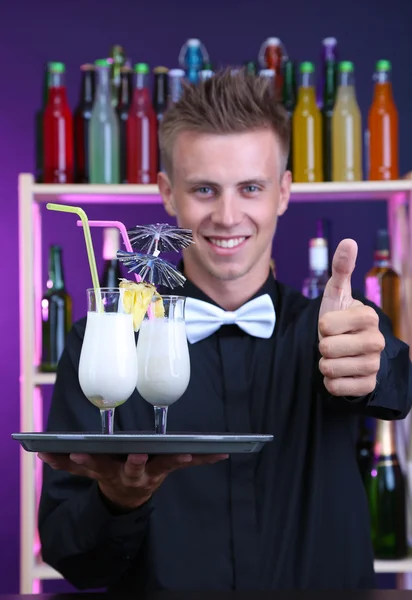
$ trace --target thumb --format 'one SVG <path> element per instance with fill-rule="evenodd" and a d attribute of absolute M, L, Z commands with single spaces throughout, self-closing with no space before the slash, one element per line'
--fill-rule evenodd
<path fill-rule="evenodd" d="M 351 239 L 345 239 L 340 242 L 335 252 L 332 263 L 332 274 L 325 288 L 320 310 L 319 317 L 327 312 L 349 308 L 353 304 L 352 294 L 351 277 L 355 267 L 358 250 L 357 243 Z"/>

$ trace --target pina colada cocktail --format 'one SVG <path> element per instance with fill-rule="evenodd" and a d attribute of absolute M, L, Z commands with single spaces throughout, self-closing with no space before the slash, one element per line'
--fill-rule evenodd
<path fill-rule="evenodd" d="M 79 364 L 79 382 L 83 392 L 90 402 L 100 409 L 103 433 L 113 433 L 115 408 L 125 402 L 132 394 L 136 385 L 137 377 L 137 366 L 135 356 L 135 342 L 133 320 L 133 313 L 125 311 L 124 300 L 124 290 L 117 288 L 102 288 L 97 290 L 91 289 L 87 291 L 88 297 L 88 307 L 86 327 Z"/>
<path fill-rule="evenodd" d="M 137 390 L 144 399 L 154 406 L 155 418 L 155 433 L 166 433 L 168 407 L 179 399 L 186 390 L 190 379 L 190 362 L 184 317 L 185 298 L 177 296 L 163 296 L 153 298 L 147 314 L 141 324 L 137 346 L 137 363 L 138 367 Z"/>
<path fill-rule="evenodd" d="M 133 327 L 132 314 L 98 313 L 89 312 L 87 316 L 87 323 L 82 352 L 82 359 L 79 366 L 79 378 L 83 392 L 92 404 L 101 409 L 114 408 L 124 403 L 131 394 L 135 386 L 137 371 L 134 364 L 134 344 Z"/>

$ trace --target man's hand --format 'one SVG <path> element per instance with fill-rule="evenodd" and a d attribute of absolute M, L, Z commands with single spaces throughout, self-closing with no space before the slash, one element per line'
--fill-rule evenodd
<path fill-rule="evenodd" d="M 324 377 L 324 385 L 331 395 L 343 397 L 358 397 L 366 395 L 374 391 L 377 383 L 376 377 L 380 366 L 380 355 L 385 346 L 385 340 L 379 329 L 379 317 L 374 309 L 352 298 L 351 277 L 355 267 L 358 246 L 354 240 L 346 239 L 339 244 L 334 256 L 332 266 L 332 275 L 326 286 L 320 309 L 318 325 L 320 358 L 319 367 Z"/>
<path fill-rule="evenodd" d="M 97 481 L 101 491 L 108 500 L 122 509 L 134 509 L 144 504 L 161 484 L 169 473 L 183 467 L 206 464 L 213 464 L 228 457 L 226 455 L 167 455 L 157 456 L 148 460 L 148 455 L 128 455 L 127 460 L 123 461 L 118 457 L 103 455 L 71 454 L 48 454 L 40 453 L 38 457 L 54 469 L 66 471 L 72 474 L 91 478 Z"/>

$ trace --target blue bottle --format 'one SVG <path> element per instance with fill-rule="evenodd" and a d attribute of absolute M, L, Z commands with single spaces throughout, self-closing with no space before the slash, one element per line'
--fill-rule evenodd
<path fill-rule="evenodd" d="M 196 84 L 199 79 L 199 72 L 203 67 L 204 63 L 210 61 L 206 49 L 199 39 L 192 38 L 187 40 L 180 50 L 179 59 L 179 64 L 185 71 L 187 80 L 192 83 Z"/>

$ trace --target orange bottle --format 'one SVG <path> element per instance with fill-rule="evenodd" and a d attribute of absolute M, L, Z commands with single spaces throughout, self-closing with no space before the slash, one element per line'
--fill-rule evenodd
<path fill-rule="evenodd" d="M 369 112 L 368 125 L 370 138 L 369 175 L 368 180 L 393 180 L 399 178 L 398 119 L 398 112 L 393 98 L 392 85 L 390 79 L 391 63 L 387 60 L 379 60 L 376 65 L 374 96 Z"/>

